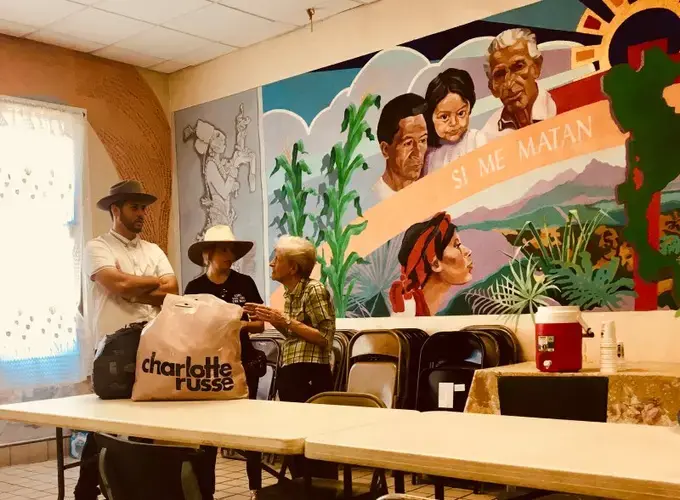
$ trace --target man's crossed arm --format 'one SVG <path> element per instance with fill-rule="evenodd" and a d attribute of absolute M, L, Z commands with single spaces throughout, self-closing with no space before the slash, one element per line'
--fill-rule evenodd
<path fill-rule="evenodd" d="M 132 302 L 142 303 L 157 306 L 161 306 L 166 295 L 169 294 L 178 294 L 178 285 L 176 277 L 170 274 L 161 277 L 151 276 L 141 276 L 131 275 L 123 272 L 117 267 L 107 267 L 100 270 L 94 274 L 93 279 L 104 287 L 110 292 Z"/>

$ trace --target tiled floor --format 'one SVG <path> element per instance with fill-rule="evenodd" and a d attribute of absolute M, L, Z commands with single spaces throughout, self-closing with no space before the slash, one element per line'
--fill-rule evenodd
<path fill-rule="evenodd" d="M 56 461 L 49 461 L 36 464 L 0 468 L 0 500 L 56 500 L 57 490 Z M 215 500 L 229 499 L 234 500 L 241 500 L 249 498 L 244 461 L 224 459 L 218 456 L 216 474 L 217 484 Z M 488 500 L 496 497 L 488 495 L 474 495 L 471 491 L 447 488 L 446 493 L 446 499 Z M 420 497 L 433 498 L 434 492 L 432 486 L 426 485 L 411 485 L 410 477 L 407 477 L 407 489 L 409 493 Z M 78 468 L 66 470 L 66 485 L 67 499 L 73 499 L 72 492 L 78 476 Z M 353 474 L 353 479 L 358 482 L 370 482 L 371 471 L 355 470 Z M 265 486 L 273 483 L 275 479 L 263 472 L 263 482 Z M 390 481 L 390 491 L 394 491 L 392 479 Z"/>

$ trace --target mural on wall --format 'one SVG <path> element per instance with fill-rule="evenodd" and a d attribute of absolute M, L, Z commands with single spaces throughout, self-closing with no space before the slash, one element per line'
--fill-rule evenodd
<path fill-rule="evenodd" d="M 183 285 L 203 271 L 190 262 L 187 256 L 188 247 L 196 241 L 201 241 L 207 229 L 218 224 L 231 226 L 237 238 L 255 241 L 254 247 L 244 258 L 234 264 L 234 269 L 252 276 L 263 294 L 265 281 L 264 264 L 266 257 L 264 250 L 264 235 L 260 228 L 264 219 L 261 168 L 260 170 L 259 101 L 258 91 L 254 90 L 183 110 L 175 114 L 175 121 L 179 195 Z"/>
<path fill-rule="evenodd" d="M 333 292 L 339 316 L 357 317 L 474 314 L 518 315 L 548 304 L 578 305 L 585 310 L 630 310 L 677 309 L 680 304 L 680 183 L 677 159 L 680 136 L 680 55 L 680 2 L 665 0 L 545 0 L 526 7 L 263 87 L 263 131 L 265 175 L 268 179 L 269 242 L 284 234 L 303 235 L 320 243 L 319 274 Z M 283 291 L 272 283 L 272 303 L 281 304 Z"/>

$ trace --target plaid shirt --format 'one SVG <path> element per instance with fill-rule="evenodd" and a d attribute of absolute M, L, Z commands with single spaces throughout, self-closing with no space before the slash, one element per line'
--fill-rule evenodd
<path fill-rule="evenodd" d="M 284 311 L 293 319 L 301 322 L 318 330 L 328 343 L 326 347 L 313 344 L 291 333 L 288 334 L 283 346 L 283 355 L 282 366 L 298 363 L 330 363 L 330 352 L 335 331 L 335 310 L 329 292 L 321 282 L 309 279 L 302 279 L 292 291 L 286 291 Z"/>

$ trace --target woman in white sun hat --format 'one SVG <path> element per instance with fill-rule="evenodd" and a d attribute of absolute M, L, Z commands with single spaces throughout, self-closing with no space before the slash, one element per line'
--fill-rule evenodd
<path fill-rule="evenodd" d="M 255 283 L 251 277 L 237 272 L 231 268 L 234 262 L 246 255 L 253 248 L 253 243 L 237 240 L 229 226 L 217 225 L 207 230 L 202 241 L 192 244 L 188 251 L 188 257 L 193 263 L 206 269 L 204 274 L 188 283 L 185 289 L 185 294 L 211 294 L 227 302 L 242 306 L 246 303 L 264 303 Z M 242 318 L 241 341 L 242 350 L 241 355 L 246 375 L 250 399 L 256 399 L 258 381 L 266 368 L 266 357 L 253 347 L 248 333 L 261 333 L 264 329 L 264 323 L 260 321 L 250 321 L 245 312 Z M 217 447 L 206 447 L 206 468 L 199 473 L 203 498 L 211 498 L 215 490 L 215 468 L 217 453 Z M 252 498 L 256 498 L 256 491 L 261 489 L 261 453 L 249 452 L 245 454 L 247 459 L 247 474 Z"/>

